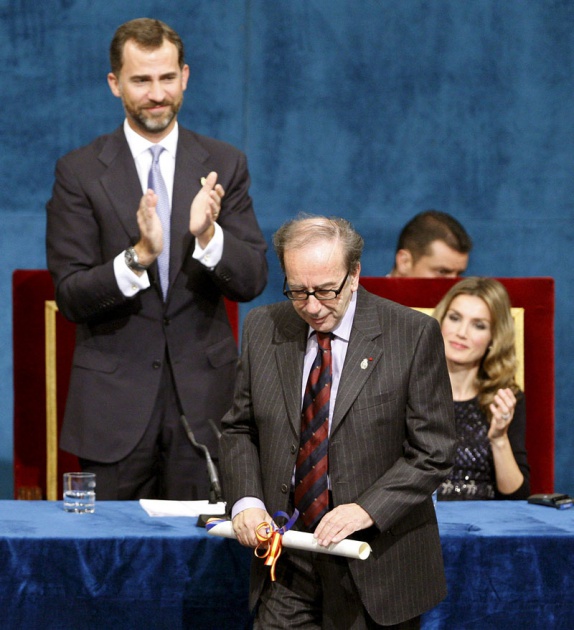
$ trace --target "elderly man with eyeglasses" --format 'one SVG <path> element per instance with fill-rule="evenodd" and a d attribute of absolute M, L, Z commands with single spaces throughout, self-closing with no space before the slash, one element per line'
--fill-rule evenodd
<path fill-rule="evenodd" d="M 454 437 L 452 398 L 440 329 L 430 317 L 371 294 L 358 285 L 363 239 L 345 219 L 303 216 L 284 224 L 274 236 L 274 245 L 285 275 L 283 292 L 290 301 L 254 308 L 245 319 L 241 355 L 233 407 L 224 418 L 220 447 L 223 487 L 232 515 L 234 531 L 241 545 L 257 546 L 256 528 L 263 522 L 271 522 L 275 512 L 298 513 L 295 529 L 313 533 L 319 545 L 328 546 L 350 536 L 369 542 L 374 553 L 366 560 L 351 560 L 332 555 L 284 549 L 275 567 L 275 581 L 271 582 L 263 561 L 254 558 L 249 602 L 256 611 L 255 628 L 420 628 L 420 614 L 437 604 L 447 594 L 436 518 L 431 495 L 452 468 Z"/>

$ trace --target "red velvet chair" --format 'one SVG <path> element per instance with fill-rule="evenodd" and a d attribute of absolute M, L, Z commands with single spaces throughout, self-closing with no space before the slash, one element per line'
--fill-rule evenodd
<path fill-rule="evenodd" d="M 75 342 L 75 325 L 66 320 L 59 312 L 54 301 L 54 290 L 52 280 L 47 270 L 15 270 L 13 274 L 13 356 L 14 390 L 14 494 L 16 499 L 42 499 L 55 500 L 62 496 L 62 473 L 79 469 L 77 457 L 58 449 L 58 438 L 63 418 L 69 382 L 70 370 Z M 228 315 L 237 341 L 239 318 L 237 303 L 226 301 Z"/>
<path fill-rule="evenodd" d="M 16 270 L 13 275 L 14 422 L 14 485 L 16 498 L 44 498 L 57 499 L 61 494 L 61 472 L 79 468 L 75 457 L 58 449 L 57 440 L 64 410 L 76 328 L 61 316 L 55 307 L 52 281 L 47 270 Z M 525 388 L 527 399 L 527 433 L 526 440 L 531 471 L 531 493 L 552 492 L 554 487 L 554 283 L 553 278 L 499 278 L 508 291 L 513 306 L 525 308 L 524 327 Z M 360 282 L 370 291 L 408 306 L 433 308 L 456 280 L 384 278 L 365 277 Z M 236 303 L 227 303 L 231 323 L 237 338 L 238 332 L 238 308 Z M 48 420 L 51 430 L 45 429 Z"/>
<path fill-rule="evenodd" d="M 526 444 L 531 472 L 531 493 L 549 493 L 554 491 L 554 280 L 550 278 L 497 278 L 507 289 L 513 307 L 522 307 L 524 311 L 524 386 L 527 414 Z M 363 277 L 360 283 L 369 291 L 410 307 L 434 308 L 446 292 L 458 280 L 452 279 L 392 278 L 382 277 Z"/>

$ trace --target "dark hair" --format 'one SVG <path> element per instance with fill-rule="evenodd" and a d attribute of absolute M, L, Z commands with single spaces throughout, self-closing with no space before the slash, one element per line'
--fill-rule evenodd
<path fill-rule="evenodd" d="M 184 65 L 184 45 L 178 34 L 166 24 L 156 19 L 144 18 L 138 18 L 125 23 L 116 30 L 110 46 L 110 61 L 112 73 L 118 76 L 123 65 L 123 53 L 126 42 L 132 40 L 141 48 L 151 50 L 161 47 L 165 39 L 174 44 L 178 52 L 178 62 L 181 69 Z"/>
<path fill-rule="evenodd" d="M 434 241 L 438 240 L 442 241 L 451 248 L 460 253 L 469 253 L 472 247 L 472 240 L 462 225 L 453 217 L 446 213 L 435 210 L 427 210 L 416 215 L 405 225 L 399 236 L 396 251 L 403 249 L 409 250 L 415 262 L 425 255 L 430 254 L 430 244 Z"/>
<path fill-rule="evenodd" d="M 284 258 L 285 250 L 299 248 L 313 242 L 325 240 L 332 241 L 339 240 L 343 245 L 345 257 L 345 265 L 348 272 L 352 273 L 356 271 L 360 262 L 364 243 L 363 239 L 355 230 L 350 222 L 343 218 L 319 216 L 304 214 L 300 214 L 295 219 L 288 221 L 281 226 L 273 236 L 273 243 L 282 269 L 285 273 Z"/>

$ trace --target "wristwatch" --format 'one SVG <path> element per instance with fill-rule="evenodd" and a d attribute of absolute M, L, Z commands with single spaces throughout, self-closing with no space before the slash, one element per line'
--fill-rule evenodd
<path fill-rule="evenodd" d="M 136 271 L 143 271 L 147 270 L 147 266 L 143 265 L 139 262 L 137 253 L 133 247 L 129 247 L 129 248 L 125 250 L 125 260 L 126 264 L 131 270 Z"/>

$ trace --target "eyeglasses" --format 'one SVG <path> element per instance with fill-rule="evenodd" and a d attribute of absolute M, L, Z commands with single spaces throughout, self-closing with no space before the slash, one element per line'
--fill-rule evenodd
<path fill-rule="evenodd" d="M 298 290 L 286 290 L 287 283 L 287 279 L 285 278 L 283 286 L 283 293 L 289 300 L 296 301 L 302 301 L 307 300 L 310 296 L 314 296 L 318 301 L 326 301 L 334 299 L 340 294 L 349 276 L 349 272 L 348 271 L 345 277 L 338 289 L 320 289 L 313 291 L 308 291 L 300 289 Z"/>

